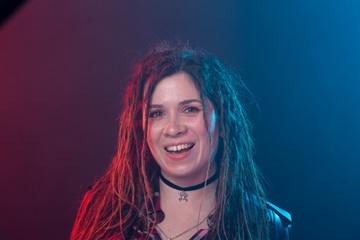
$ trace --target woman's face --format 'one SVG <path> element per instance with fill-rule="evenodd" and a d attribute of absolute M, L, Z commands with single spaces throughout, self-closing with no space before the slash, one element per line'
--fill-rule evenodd
<path fill-rule="evenodd" d="M 202 101 L 196 88 L 190 76 L 184 72 L 180 72 L 161 80 L 156 86 L 150 99 L 149 108 L 147 140 L 148 145 L 154 158 L 161 168 L 164 177 L 183 186 L 196 184 L 205 181 L 209 161 L 211 162 L 209 176 L 215 173 L 216 169 L 216 165 L 213 159 L 216 153 L 218 142 L 218 126 L 214 106 L 209 100 L 205 99 L 206 109 L 205 115 L 207 119 L 208 127 L 205 126 L 205 121 L 203 115 L 204 109 L 202 105 Z M 210 144 L 209 132 L 212 139 Z M 143 116 L 143 122 L 145 122 L 145 116 Z"/>

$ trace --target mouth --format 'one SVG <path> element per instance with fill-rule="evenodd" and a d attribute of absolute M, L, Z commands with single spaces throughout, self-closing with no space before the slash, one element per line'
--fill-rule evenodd
<path fill-rule="evenodd" d="M 177 145 L 174 145 L 166 147 L 165 146 L 165 150 L 169 153 L 174 154 L 180 154 L 186 152 L 190 150 L 194 147 L 195 144 L 181 144 Z"/>

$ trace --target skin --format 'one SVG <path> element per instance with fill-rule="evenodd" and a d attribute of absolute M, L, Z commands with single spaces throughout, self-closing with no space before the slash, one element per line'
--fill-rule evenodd
<path fill-rule="evenodd" d="M 205 99 L 205 110 L 202 104 L 202 100 L 190 76 L 184 72 L 180 72 L 165 78 L 160 81 L 155 88 L 153 94 L 150 99 L 149 107 L 150 111 L 148 123 L 147 142 L 153 156 L 156 161 L 159 165 L 165 178 L 180 186 L 185 187 L 197 184 L 204 181 L 209 167 L 209 178 L 215 173 L 216 169 L 214 158 L 217 149 L 219 133 L 214 106 L 208 99 Z M 170 151 L 179 147 L 193 147 L 187 151 L 178 152 Z M 206 127 L 203 115 L 203 110 L 207 119 L 208 127 Z M 143 122 L 145 122 L 145 116 L 143 116 Z M 211 142 L 209 135 L 211 135 Z"/>

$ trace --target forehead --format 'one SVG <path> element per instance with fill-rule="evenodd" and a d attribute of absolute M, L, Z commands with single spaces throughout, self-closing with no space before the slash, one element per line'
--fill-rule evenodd
<path fill-rule="evenodd" d="M 184 72 L 180 72 L 167 77 L 162 79 L 155 85 L 150 97 L 150 103 L 153 104 L 159 101 L 168 102 L 185 100 L 190 99 L 196 99 L 201 100 L 200 95 L 195 85 L 193 80 L 190 75 Z M 146 93 L 148 86 L 145 86 Z"/>

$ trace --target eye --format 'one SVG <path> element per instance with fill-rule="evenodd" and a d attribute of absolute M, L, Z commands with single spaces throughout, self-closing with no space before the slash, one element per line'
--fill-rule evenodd
<path fill-rule="evenodd" d="M 188 107 L 184 110 L 184 112 L 193 113 L 201 111 L 197 108 L 195 107 Z"/>
<path fill-rule="evenodd" d="M 163 114 L 161 111 L 153 111 L 155 112 L 151 112 L 149 115 L 150 118 L 158 118 L 164 115 Z"/>

